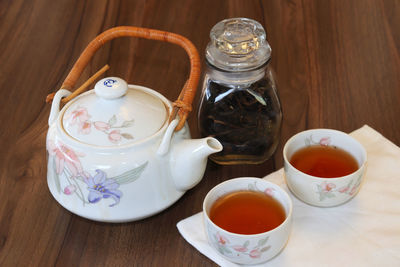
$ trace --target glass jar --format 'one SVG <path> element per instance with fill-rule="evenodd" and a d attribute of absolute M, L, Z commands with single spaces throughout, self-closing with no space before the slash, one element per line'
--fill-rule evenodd
<path fill-rule="evenodd" d="M 215 162 L 221 164 L 259 164 L 270 158 L 274 152 L 279 141 L 282 116 L 281 108 L 274 77 L 270 64 L 271 49 L 266 39 L 266 34 L 262 26 L 254 20 L 243 18 L 234 18 L 221 21 L 213 27 L 210 34 L 211 40 L 206 49 L 206 57 L 207 69 L 204 76 L 202 92 L 198 114 L 198 126 L 202 136 L 212 136 L 218 139 L 224 147 L 222 151 L 209 157 Z"/>

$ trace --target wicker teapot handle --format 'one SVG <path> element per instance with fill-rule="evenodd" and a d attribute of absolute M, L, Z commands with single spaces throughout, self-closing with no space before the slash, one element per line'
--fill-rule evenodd
<path fill-rule="evenodd" d="M 176 131 L 181 129 L 183 127 L 188 115 L 192 108 L 191 105 L 195 95 L 200 75 L 200 60 L 198 52 L 195 46 L 186 38 L 180 35 L 168 32 L 131 26 L 120 26 L 118 27 L 112 28 L 102 33 L 89 43 L 76 62 L 60 88 L 64 89 L 71 90 L 90 60 L 98 49 L 107 42 L 118 37 L 136 37 L 163 41 L 179 45 L 184 48 L 189 57 L 191 68 L 190 75 L 183 88 L 177 100 L 173 103 L 174 109 L 170 117 L 170 121 L 175 118 L 178 113 L 180 120 L 176 128 Z M 74 95 L 73 91 L 71 98 L 79 94 L 79 91 Z"/>

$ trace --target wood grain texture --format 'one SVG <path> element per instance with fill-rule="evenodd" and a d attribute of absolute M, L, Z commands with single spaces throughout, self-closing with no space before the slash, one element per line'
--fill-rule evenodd
<path fill-rule="evenodd" d="M 400 126 L 398 122 L 400 111 L 400 2 L 395 0 L 257 1 L 174 0 L 166 1 L 147 0 L 123 1 L 89 0 L 12 0 L 0 0 L 0 7 L 0 122 L 0 266 L 209 266 L 214 264 L 186 242 L 179 234 L 176 228 L 177 222 L 201 210 L 203 198 L 214 185 L 230 178 L 242 176 L 262 177 L 282 166 L 282 147 L 289 137 L 301 130 L 319 127 L 327 127 L 349 132 L 368 124 L 400 146 Z M 260 165 L 220 166 L 209 162 L 204 178 L 200 184 L 188 192 L 174 205 L 157 215 L 137 222 L 118 224 L 96 223 L 76 216 L 63 209 L 51 196 L 47 188 L 45 138 L 48 127 L 47 122 L 50 107 L 44 103 L 46 95 L 58 89 L 81 52 L 94 37 L 108 28 L 123 25 L 140 26 L 178 33 L 190 39 L 198 49 L 204 63 L 204 50 L 209 40 L 209 31 L 218 21 L 231 17 L 247 17 L 255 19 L 265 26 L 272 49 L 272 65 L 276 73 L 284 116 L 280 145 L 272 159 Z M 188 58 L 182 49 L 173 45 L 147 40 L 125 38 L 115 40 L 101 48 L 85 70 L 78 85 L 107 63 L 111 68 L 106 74 L 122 77 L 130 83 L 147 86 L 174 100 L 188 77 L 189 71 Z M 189 118 L 192 135 L 198 137 L 196 109 Z"/>

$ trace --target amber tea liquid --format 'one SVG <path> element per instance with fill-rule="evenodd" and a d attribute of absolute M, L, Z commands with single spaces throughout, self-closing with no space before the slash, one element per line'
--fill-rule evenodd
<path fill-rule="evenodd" d="M 285 220 L 286 216 L 284 208 L 277 200 L 270 196 L 261 192 L 249 191 L 237 191 L 221 197 L 211 207 L 209 215 L 210 219 L 217 225 L 223 229 L 230 232 L 240 234 L 256 234 L 265 232 L 273 229 L 280 225 Z"/>
<path fill-rule="evenodd" d="M 333 178 L 345 176 L 354 172 L 359 168 L 359 166 L 355 158 L 349 153 L 343 149 L 331 146 L 326 146 L 316 145 L 303 148 L 295 152 L 289 162 L 297 169 L 307 174 L 318 177 L 327 178 Z"/>

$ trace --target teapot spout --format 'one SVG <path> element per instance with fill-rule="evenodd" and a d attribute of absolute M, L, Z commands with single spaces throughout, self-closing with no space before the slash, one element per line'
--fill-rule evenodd
<path fill-rule="evenodd" d="M 221 151 L 223 147 L 217 139 L 210 137 L 199 139 L 186 139 L 182 141 L 173 148 L 171 152 L 171 160 L 170 162 L 172 175 L 176 188 L 181 191 L 185 191 L 197 185 L 201 180 L 205 172 L 207 161 L 209 155 Z"/>

